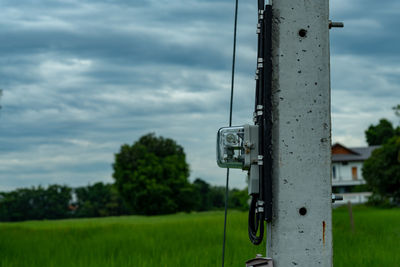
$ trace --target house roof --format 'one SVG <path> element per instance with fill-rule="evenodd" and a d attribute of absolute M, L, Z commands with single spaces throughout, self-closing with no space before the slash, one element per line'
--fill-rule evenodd
<path fill-rule="evenodd" d="M 342 145 L 338 143 L 337 143 L 332 146 L 332 162 L 354 161 L 363 161 L 370 157 L 373 150 L 380 147 L 380 146 L 357 147 L 351 147 L 349 148 Z"/>

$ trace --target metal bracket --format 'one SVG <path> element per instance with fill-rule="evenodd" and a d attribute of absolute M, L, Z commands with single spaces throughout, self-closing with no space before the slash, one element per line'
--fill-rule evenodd
<path fill-rule="evenodd" d="M 260 213 L 264 212 L 264 203 L 265 205 L 264 201 L 259 200 L 258 202 L 257 200 L 256 209 L 256 213 Z"/>
<path fill-rule="evenodd" d="M 259 129 L 258 131 L 258 126 L 254 125 L 250 125 L 246 124 L 245 126 L 244 124 L 244 144 L 243 149 L 244 147 L 244 152 L 243 157 L 244 155 L 243 168 L 244 170 L 248 170 L 251 166 L 251 165 L 256 164 L 258 163 L 258 159 L 257 157 L 259 153 L 258 150 L 258 146 L 255 144 L 258 144 L 258 135 Z"/>
<path fill-rule="evenodd" d="M 259 10 L 259 17 L 258 15 L 259 20 L 263 20 L 264 18 L 264 10 Z"/>
<path fill-rule="evenodd" d="M 344 27 L 344 23 L 342 22 L 334 22 L 330 20 L 329 21 L 329 29 L 334 28 L 342 28 Z"/>
<path fill-rule="evenodd" d="M 339 195 L 332 194 L 332 203 L 335 203 L 335 201 L 342 201 L 343 200 L 343 196 Z"/>
<path fill-rule="evenodd" d="M 258 163 L 257 161 L 258 165 L 263 165 L 263 160 L 264 156 L 262 155 L 258 155 L 257 160 L 258 158 Z"/>
<path fill-rule="evenodd" d="M 257 61 L 257 68 L 263 68 L 263 62 L 264 62 L 263 58 L 258 58 Z"/>
<path fill-rule="evenodd" d="M 256 258 L 248 260 L 246 263 L 246 267 L 273 267 L 273 262 L 272 258 L 261 257 L 263 256 L 259 254 L 257 254 Z"/>
<path fill-rule="evenodd" d="M 261 33 L 261 23 L 259 23 L 258 22 L 257 27 L 256 33 L 259 34 Z"/>
<path fill-rule="evenodd" d="M 263 114 L 263 105 L 257 105 L 256 108 L 256 116 L 262 116 Z"/>

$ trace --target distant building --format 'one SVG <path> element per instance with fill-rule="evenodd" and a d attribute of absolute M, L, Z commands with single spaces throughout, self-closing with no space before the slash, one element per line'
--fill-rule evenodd
<path fill-rule="evenodd" d="M 332 192 L 342 195 L 345 201 L 341 203 L 346 203 L 349 201 L 353 203 L 365 203 L 372 192 L 367 192 L 365 185 L 366 183 L 362 175 L 362 170 L 363 162 L 370 157 L 372 151 L 380 146 L 358 147 L 353 147 L 349 148 L 337 143 L 332 146 Z"/>

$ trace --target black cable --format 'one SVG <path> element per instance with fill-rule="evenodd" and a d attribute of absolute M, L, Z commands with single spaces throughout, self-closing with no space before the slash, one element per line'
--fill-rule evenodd
<path fill-rule="evenodd" d="M 262 187 L 262 200 L 265 204 L 264 209 L 265 221 L 271 222 L 272 218 L 272 153 L 271 155 L 272 147 L 272 95 L 272 54 L 272 40 L 271 36 L 272 32 L 272 5 L 265 5 L 263 29 L 264 48 L 263 55 L 264 60 L 263 77 L 263 89 L 262 104 L 264 108 L 263 120 L 262 124 L 264 133 L 262 151 L 264 162 L 263 166 Z"/>
<path fill-rule="evenodd" d="M 257 74 L 255 96 L 255 124 L 259 126 L 259 141 L 258 145 L 259 151 L 259 155 L 263 156 L 264 138 L 264 114 L 265 112 L 263 102 L 265 86 L 264 85 L 264 46 L 265 42 L 264 27 L 265 29 L 264 20 L 264 0 L 258 0 L 258 23 L 257 27 L 258 31 L 257 68 Z M 248 222 L 248 233 L 250 241 L 255 245 L 261 244 L 264 236 L 264 222 L 263 187 L 264 183 L 263 179 L 264 175 L 264 170 L 263 165 L 259 165 L 259 183 L 260 193 L 251 195 L 251 201 L 249 209 Z M 260 110 L 262 114 L 258 114 Z M 263 109 L 259 110 L 260 106 Z M 252 166 L 255 168 L 258 166 Z M 257 236 L 258 231 L 259 235 Z"/>
<path fill-rule="evenodd" d="M 238 5 L 238 0 L 236 0 L 235 5 L 235 11 L 234 26 L 234 30 L 233 49 L 232 62 L 231 81 L 231 85 L 230 104 L 230 110 L 229 123 L 229 127 L 233 126 L 232 125 L 232 112 L 233 102 L 234 82 L 235 68 L 236 48 L 236 41 L 237 25 Z"/>
<path fill-rule="evenodd" d="M 248 232 L 250 241 L 255 245 L 258 245 L 262 243 L 263 239 L 264 232 L 264 228 L 263 213 L 257 212 L 258 206 L 257 208 L 258 196 L 256 195 L 252 195 L 252 197 L 249 209 L 248 224 Z M 260 233 L 258 237 L 257 235 L 258 229 Z"/>
<path fill-rule="evenodd" d="M 231 86 L 230 102 L 229 121 L 229 127 L 233 126 L 232 125 L 232 111 L 233 103 L 234 81 L 235 68 L 236 48 L 236 38 L 237 26 L 238 4 L 238 0 L 236 0 L 235 3 L 235 7 L 234 28 L 233 49 L 232 62 Z M 228 205 L 229 182 L 229 167 L 227 170 L 226 180 L 225 201 L 224 223 L 223 243 L 222 254 L 222 267 L 224 267 L 225 248 L 226 234 L 227 213 Z"/>
<path fill-rule="evenodd" d="M 223 241 L 222 258 L 222 267 L 224 267 L 225 245 L 226 237 L 226 232 L 227 214 L 228 204 L 228 200 L 229 186 L 228 188 L 229 182 L 229 168 L 227 168 L 226 181 L 225 199 L 225 203 L 224 220 L 224 228 Z"/>

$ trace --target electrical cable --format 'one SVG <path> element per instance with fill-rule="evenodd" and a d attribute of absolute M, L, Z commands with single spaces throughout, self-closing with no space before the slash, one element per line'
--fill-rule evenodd
<path fill-rule="evenodd" d="M 229 122 L 229 127 L 233 126 L 232 125 L 232 113 L 233 103 L 234 81 L 235 69 L 236 47 L 236 39 L 237 27 L 238 5 L 238 0 L 236 0 L 235 3 L 234 27 L 233 49 L 232 62 L 231 86 L 230 101 Z M 224 267 L 225 250 L 226 236 L 227 213 L 228 205 L 229 183 L 229 168 L 227 169 L 226 180 L 225 201 L 224 222 L 223 242 L 222 255 L 222 267 Z"/>
<path fill-rule="evenodd" d="M 263 213 L 257 212 L 257 208 L 258 197 L 256 196 L 252 196 L 252 197 L 249 210 L 248 223 L 248 228 L 249 238 L 251 242 L 255 245 L 258 245 L 262 243 L 263 239 L 264 230 L 264 226 Z M 257 237 L 257 233 L 258 229 L 260 233 Z"/>
<path fill-rule="evenodd" d="M 259 154 L 264 157 L 264 133 L 265 107 L 264 102 L 265 90 L 266 90 L 264 82 L 264 67 L 265 69 L 264 61 L 265 57 L 264 52 L 265 39 L 266 37 L 264 33 L 265 25 L 264 21 L 265 1 L 263 0 L 258 0 L 258 24 L 257 28 L 258 36 L 257 65 L 255 100 L 255 124 L 259 126 L 259 141 L 258 145 L 259 149 Z M 249 208 L 248 223 L 248 233 L 250 241 L 255 245 L 261 244 L 264 236 L 264 194 L 263 190 L 264 186 L 264 164 L 259 166 L 259 177 L 260 175 L 259 184 L 260 192 L 257 194 L 252 194 L 251 203 Z M 259 107 L 261 107 L 261 113 L 259 113 Z M 259 235 L 257 236 L 258 231 Z"/>
<path fill-rule="evenodd" d="M 271 257 L 272 227 L 271 223 L 272 219 L 272 130 L 272 75 L 272 8 L 271 1 L 266 1 L 269 3 L 265 5 L 264 14 L 264 27 L 263 31 L 264 39 L 264 52 L 263 54 L 265 67 L 263 73 L 264 92 L 263 101 L 264 111 L 265 111 L 263 123 L 264 129 L 264 142 L 263 147 L 264 151 L 263 156 L 264 161 L 263 170 L 264 179 L 262 200 L 264 201 L 264 219 L 266 222 L 266 257 Z"/>

